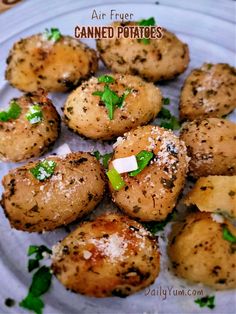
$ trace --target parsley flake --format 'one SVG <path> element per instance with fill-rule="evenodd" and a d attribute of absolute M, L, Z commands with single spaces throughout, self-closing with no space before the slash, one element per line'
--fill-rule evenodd
<path fill-rule="evenodd" d="M 51 28 L 50 30 L 46 28 L 44 34 L 47 40 L 52 40 L 50 41 L 56 42 L 60 40 L 62 36 L 58 28 Z"/>
<path fill-rule="evenodd" d="M 168 214 L 168 215 L 165 220 L 157 222 L 154 221 L 145 223 L 143 224 L 146 229 L 148 229 L 154 236 L 157 232 L 162 231 L 163 231 L 165 226 L 173 219 L 176 214 L 176 212 L 175 210 Z"/>
<path fill-rule="evenodd" d="M 201 307 L 207 307 L 211 309 L 213 309 L 215 306 L 214 302 L 215 300 L 215 296 L 206 296 L 195 300 L 194 302 L 200 306 Z"/>
<path fill-rule="evenodd" d="M 41 107 L 37 104 L 31 106 L 30 107 L 27 113 L 26 114 L 26 118 L 31 124 L 35 124 L 41 122 L 43 117 L 42 111 Z"/>
<path fill-rule="evenodd" d="M 100 83 L 104 83 L 109 84 L 115 82 L 115 79 L 112 77 L 108 75 L 103 75 L 99 77 L 98 78 L 98 82 Z"/>
<path fill-rule="evenodd" d="M 142 150 L 136 156 L 137 163 L 138 165 L 138 169 L 133 171 L 129 172 L 129 175 L 133 177 L 140 173 L 149 163 L 151 159 L 152 159 L 154 155 L 153 153 L 148 151 Z"/>
<path fill-rule="evenodd" d="M 43 259 L 44 257 L 44 253 L 52 254 L 52 251 L 45 246 L 43 245 L 39 246 L 31 245 L 30 247 L 29 245 L 28 254 L 26 255 L 30 256 L 35 255 L 34 258 L 35 259 L 29 259 L 28 264 L 28 271 L 30 272 L 35 269 L 39 267 L 40 266 L 39 261 Z"/>
<path fill-rule="evenodd" d="M 162 107 L 158 115 L 158 117 L 160 120 L 160 126 L 164 128 L 173 130 L 177 130 L 180 128 L 180 124 L 176 117 L 173 115 L 171 113 L 167 108 L 163 107 Z M 168 98 L 163 98 L 163 105 L 169 105 L 170 103 L 170 99 Z"/>
<path fill-rule="evenodd" d="M 227 242 L 236 243 L 236 236 L 235 236 L 229 231 L 227 227 L 224 226 L 222 232 L 223 230 L 223 239 L 229 241 Z"/>
<path fill-rule="evenodd" d="M 44 160 L 40 162 L 35 166 L 36 167 L 30 169 L 30 171 L 34 177 L 40 181 L 42 181 L 49 178 L 53 175 L 56 165 L 56 162 L 52 160 Z"/>
<path fill-rule="evenodd" d="M 112 155 L 112 153 L 107 153 L 103 155 L 101 155 L 99 151 L 94 151 L 93 153 L 97 160 L 99 161 L 101 160 L 104 167 L 104 168 L 108 168 L 108 163 Z"/>
<path fill-rule="evenodd" d="M 21 108 L 18 103 L 14 100 L 11 100 L 10 102 L 10 106 L 8 110 L 6 111 L 1 111 L 0 114 L 0 121 L 5 122 L 6 122 L 12 119 L 16 119 L 20 116 L 21 112 Z"/>
<path fill-rule="evenodd" d="M 154 18 L 152 17 L 148 19 L 143 19 L 139 21 L 138 20 L 138 25 L 141 26 L 155 26 L 156 23 Z M 145 45 L 150 44 L 150 39 L 148 38 L 141 38 L 143 39 L 138 39 L 138 42 L 145 44 Z"/>

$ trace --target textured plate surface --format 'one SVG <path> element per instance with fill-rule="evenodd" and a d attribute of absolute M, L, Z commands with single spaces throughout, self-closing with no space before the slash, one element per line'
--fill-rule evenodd
<path fill-rule="evenodd" d="M 190 46 L 191 62 L 187 71 L 175 80 L 159 85 L 165 97 L 171 98 L 171 110 L 177 114 L 178 100 L 180 89 L 186 76 L 194 67 L 198 67 L 204 62 L 226 62 L 235 66 L 235 2 L 230 0 L 224 1 L 216 1 L 162 0 L 158 2 L 152 1 L 127 1 L 97 0 L 91 1 L 55 0 L 47 1 L 36 0 L 32 1 L 26 1 L 5 13 L 0 15 L 0 108 L 5 107 L 11 98 L 20 94 L 17 90 L 10 87 L 4 79 L 5 61 L 9 50 L 15 41 L 23 37 L 42 31 L 47 27 L 59 27 L 62 33 L 73 35 L 76 24 L 87 25 L 99 25 L 111 23 L 109 18 L 98 21 L 91 21 L 92 10 L 96 8 L 100 12 L 109 13 L 112 8 L 120 12 L 126 12 L 133 13 L 135 19 L 139 19 L 154 16 L 158 24 L 174 32 Z M 166 313 L 235 313 L 236 303 L 236 297 L 232 291 L 222 292 L 215 292 L 198 285 L 189 286 L 183 281 L 177 280 L 167 270 L 167 262 L 165 256 L 166 233 L 162 233 L 160 239 L 160 243 L 162 255 L 162 272 L 151 289 L 155 289 L 155 296 L 144 296 L 148 289 L 125 299 L 114 298 L 110 299 L 101 299 L 89 298 L 68 292 L 54 279 L 52 289 L 44 298 L 46 306 L 44 314 L 68 314 L 81 313 L 85 314 L 112 313 L 125 313 L 133 314 L 146 313 L 151 314 Z M 5 298 L 10 297 L 19 302 L 26 294 L 31 280 L 26 267 L 27 261 L 26 252 L 29 244 L 45 244 L 49 247 L 65 236 L 67 232 L 62 228 L 50 233 L 39 234 L 29 234 L 18 231 L 11 230 L 2 210 L 0 210 L 0 271 L 1 275 L 0 296 L 0 313 L 27 313 L 19 307 L 7 308 L 3 305 Z M 86 141 L 69 131 L 64 125 L 60 139 L 56 144 L 55 148 L 66 142 L 68 143 L 73 151 L 79 150 L 88 151 L 98 149 L 102 152 L 111 150 L 111 146 L 100 142 Z M 195 290 L 198 291 L 203 289 L 204 295 L 211 293 L 216 295 L 216 306 L 215 310 L 201 309 L 192 301 L 197 297 L 188 295 Z M 51 96 L 59 111 L 67 95 L 53 94 Z M 0 163 L 0 179 L 11 168 L 17 164 Z M 181 291 L 183 288 L 186 296 L 176 296 L 177 290 Z M 90 46 L 95 47 L 95 40 L 86 40 Z M 232 113 L 228 118 L 235 121 L 236 114 Z M 166 290 L 166 296 L 162 293 Z"/>

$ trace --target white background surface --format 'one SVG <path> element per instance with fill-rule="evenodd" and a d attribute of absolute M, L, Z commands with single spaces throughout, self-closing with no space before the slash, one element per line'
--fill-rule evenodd
<path fill-rule="evenodd" d="M 96 0 L 92 1 L 56 0 L 33 0 L 26 1 L 0 16 L 0 108 L 6 107 L 12 97 L 20 95 L 18 91 L 10 87 L 4 79 L 5 61 L 9 50 L 15 41 L 32 34 L 43 31 L 47 27 L 58 27 L 63 34 L 73 35 L 76 24 L 87 25 L 99 25 L 111 23 L 110 18 L 102 21 L 90 21 L 93 8 L 108 14 L 111 8 L 121 12 L 129 12 L 134 14 L 135 19 L 147 18 L 153 15 L 158 24 L 174 32 L 189 45 L 191 61 L 188 70 L 178 78 L 170 82 L 159 84 L 164 96 L 170 98 L 172 111 L 178 113 L 178 98 L 183 81 L 187 74 L 195 67 L 199 67 L 204 62 L 226 62 L 235 66 L 236 62 L 235 2 L 231 0 L 221 1 L 160 0 L 158 5 L 153 1 L 122 1 Z M 101 313 L 154 314 L 161 313 L 165 314 L 202 313 L 226 314 L 235 313 L 236 309 L 236 297 L 233 291 L 215 293 L 203 287 L 205 294 L 214 293 L 216 297 L 216 306 L 214 310 L 200 309 L 193 301 L 196 297 L 167 296 L 167 300 L 162 300 L 163 296 L 145 296 L 145 290 L 125 299 L 113 298 L 101 299 L 89 298 L 67 292 L 54 278 L 52 289 L 44 298 L 46 306 L 44 314 L 72 314 L 76 313 L 95 314 Z M 9 313 L 27 313 L 19 307 L 7 308 L 3 305 L 5 298 L 10 297 L 19 301 L 25 296 L 32 277 L 27 272 L 27 249 L 30 244 L 45 244 L 49 247 L 67 234 L 63 228 L 53 232 L 40 235 L 11 230 L 4 214 L 0 210 L 0 272 L 1 276 L 0 293 L 0 314 Z M 78 150 L 91 151 L 98 148 L 102 152 L 112 149 L 110 145 L 99 142 L 86 141 L 69 131 L 63 125 L 61 139 L 56 143 L 55 148 L 66 141 L 74 151 Z M 200 290 L 200 286 L 189 286 L 183 281 L 177 280 L 167 270 L 167 262 L 164 257 L 165 253 L 165 235 L 161 238 L 162 264 L 162 271 L 152 288 L 157 289 L 171 287 L 178 289 L 185 287 Z M 59 111 L 66 96 L 59 94 L 52 94 L 52 98 Z M 13 164 L 0 163 L 0 178 L 12 167 L 17 166 Z M 95 40 L 86 40 L 90 46 L 95 47 Z M 231 114 L 229 118 L 235 120 L 235 114 Z"/>

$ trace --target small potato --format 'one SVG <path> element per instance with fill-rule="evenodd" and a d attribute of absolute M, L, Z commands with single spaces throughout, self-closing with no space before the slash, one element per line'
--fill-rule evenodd
<path fill-rule="evenodd" d="M 211 175 L 236 175 L 236 151 L 235 147 L 236 141 L 236 124 L 227 120 L 216 118 L 209 118 L 202 120 L 197 120 L 184 124 L 181 133 L 180 138 L 186 143 L 188 154 L 191 158 L 189 166 L 189 175 L 195 178 Z"/>
<path fill-rule="evenodd" d="M 86 79 L 96 72 L 98 65 L 97 55 L 95 51 L 73 37 L 67 36 L 62 36 L 58 41 L 48 40 L 46 39 L 44 34 L 38 34 L 19 40 L 21 41 L 16 42 L 11 50 L 7 59 L 7 68 L 5 74 L 6 80 L 8 80 L 12 86 L 21 90 L 31 92 L 38 89 L 40 87 L 51 92 L 65 92 L 79 85 L 82 80 Z"/>
<path fill-rule="evenodd" d="M 70 128 L 76 132 L 83 135 L 88 138 L 106 140 L 112 139 L 120 135 L 122 135 L 127 131 L 140 125 L 146 124 L 151 120 L 153 120 L 161 109 L 162 101 L 160 90 L 151 83 L 144 82 L 142 79 L 136 76 L 126 75 L 109 75 L 109 77 L 113 78 L 115 81 L 109 85 L 109 89 L 116 92 L 120 98 L 127 91 L 129 91 L 123 102 L 122 106 L 115 108 L 113 118 L 110 119 L 108 110 L 100 96 L 94 96 L 93 93 L 97 91 L 103 91 L 105 84 L 103 83 L 99 83 L 97 78 L 93 77 L 88 81 L 84 83 L 69 95 L 64 107 L 65 121 Z"/>
<path fill-rule="evenodd" d="M 82 153 L 78 152 L 69 154 L 65 157 L 51 156 L 45 160 L 52 160 L 57 163 L 53 173 L 50 178 L 40 181 L 32 174 L 30 170 L 36 167 L 39 162 L 31 162 L 26 165 L 12 170 L 4 177 L 2 182 L 5 190 L 2 196 L 1 204 L 4 209 L 6 216 L 9 220 L 12 227 L 21 230 L 31 232 L 38 232 L 52 230 L 62 225 L 66 225 L 77 219 L 89 213 L 99 202 L 102 198 L 105 186 L 103 171 L 98 161 L 88 153 Z"/>
<path fill-rule="evenodd" d="M 187 194 L 184 200 L 185 205 L 196 205 L 200 211 L 216 213 L 221 213 L 231 218 L 236 218 L 236 176 L 210 176 L 204 177 L 198 179 L 192 190 Z"/>
<path fill-rule="evenodd" d="M 101 39 L 97 39 L 97 48 L 100 54 L 101 59 L 108 68 L 115 72 L 126 74 L 138 75 L 149 81 L 157 82 L 156 81 L 172 79 L 174 78 L 186 70 L 189 62 L 189 50 L 187 45 L 182 42 L 172 33 L 164 29 L 163 30 L 163 37 L 160 39 L 150 39 L 150 43 L 146 44 L 139 40 L 127 38 Z M 137 25 L 137 22 L 128 22 L 126 23 L 116 22 L 112 24 L 113 27 L 124 26 L 132 26 Z"/>
<path fill-rule="evenodd" d="M 60 117 L 51 101 L 43 91 L 39 90 L 38 92 L 32 93 L 28 93 L 21 97 L 13 99 L 19 106 L 21 110 L 20 116 L 16 119 L 11 119 L 6 122 L 0 122 L 0 160 L 17 162 L 42 155 L 54 144 L 60 133 Z M 39 105 L 42 115 L 41 121 L 32 124 L 26 117 L 30 109 L 33 105 Z"/>
<path fill-rule="evenodd" d="M 113 168 L 112 160 L 135 155 L 144 150 L 153 152 L 154 156 L 150 163 L 138 175 L 131 177 L 127 172 L 121 175 L 126 186 L 117 191 L 109 183 L 109 187 L 112 195 L 112 199 L 125 213 L 142 221 L 157 221 L 164 220 L 173 209 L 177 201 L 177 199 L 184 185 L 188 162 L 188 158 L 186 152 L 186 148 L 183 142 L 179 140 L 177 136 L 172 132 L 156 126 L 149 125 L 144 127 L 140 127 L 128 133 L 122 138 L 117 141 L 112 159 L 109 164 L 109 169 Z"/>
<path fill-rule="evenodd" d="M 142 225 L 126 217 L 113 213 L 100 216 L 92 222 L 86 222 L 81 225 L 53 248 L 52 267 L 54 273 L 60 281 L 66 288 L 78 293 L 95 297 L 107 297 L 114 296 L 125 297 L 147 287 L 154 282 L 159 273 L 160 265 L 158 247 L 156 240 Z"/>
<path fill-rule="evenodd" d="M 168 254 L 171 261 L 174 274 L 191 282 L 201 283 L 216 289 L 220 290 L 236 288 L 236 274 L 235 270 L 236 264 L 236 251 L 233 243 L 223 238 L 223 231 L 225 227 L 232 234 L 236 237 L 236 228 L 226 220 L 223 225 L 214 221 L 213 221 L 210 213 L 202 213 L 198 212 L 189 215 L 183 222 L 174 224 L 173 229 L 170 235 L 168 250 Z"/>
<path fill-rule="evenodd" d="M 194 69 L 187 78 L 183 86 L 180 98 L 180 116 L 181 120 L 193 120 L 198 118 L 219 117 L 226 115 L 236 108 L 236 69 L 227 64 L 222 63 L 213 65 L 204 63 L 200 69 Z"/>

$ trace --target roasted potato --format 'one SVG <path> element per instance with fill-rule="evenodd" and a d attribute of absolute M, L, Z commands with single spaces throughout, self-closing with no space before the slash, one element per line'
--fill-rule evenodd
<path fill-rule="evenodd" d="M 64 157 L 54 156 L 48 157 L 46 161 L 55 161 L 55 168 L 51 177 L 45 178 L 45 170 L 40 162 L 31 162 L 26 165 L 12 170 L 4 177 L 2 182 L 5 190 L 2 196 L 1 204 L 8 219 L 12 227 L 21 230 L 31 232 L 38 232 L 52 230 L 62 225 L 66 225 L 75 220 L 89 213 L 99 202 L 102 198 L 105 186 L 104 179 L 104 173 L 98 161 L 88 153 L 82 153 L 78 152 L 69 154 Z M 31 172 L 36 170 L 38 172 L 37 176 Z M 40 177 L 42 173 L 43 177 Z"/>
<path fill-rule="evenodd" d="M 114 153 L 109 165 L 109 169 L 113 169 L 113 161 L 116 159 L 136 155 L 143 150 L 153 152 L 154 156 L 150 162 L 140 173 L 135 176 L 130 176 L 128 172 L 121 174 L 122 178 L 125 183 L 124 187 L 116 191 L 109 182 L 109 187 L 112 195 L 112 199 L 125 213 L 142 221 L 157 221 L 164 220 L 173 209 L 176 203 L 178 197 L 184 185 L 188 162 L 185 144 L 171 131 L 155 126 L 148 125 L 144 127 L 140 127 L 125 134 L 123 138 L 119 138 L 115 146 Z"/>
<path fill-rule="evenodd" d="M 184 202 L 187 206 L 192 205 L 196 205 L 200 211 L 216 213 L 220 213 L 227 216 L 231 218 L 236 218 L 236 176 L 210 176 L 204 177 L 198 179 L 192 190 L 185 196 Z"/>
<path fill-rule="evenodd" d="M 116 75 L 109 76 L 114 82 L 109 84 L 109 89 L 116 92 L 119 97 L 121 97 L 127 92 L 126 96 L 121 107 L 116 107 L 112 119 L 109 115 L 109 111 L 104 102 L 102 101 L 100 96 L 93 95 L 93 93 L 97 91 L 102 92 L 107 84 L 99 82 L 97 78 L 93 77 L 88 81 L 84 83 L 70 94 L 64 106 L 65 121 L 70 128 L 76 132 L 88 138 L 106 140 L 111 139 L 123 134 L 127 131 L 140 125 L 146 124 L 151 120 L 153 120 L 161 109 L 162 99 L 160 90 L 151 83 L 146 83 L 139 77 L 128 75 Z"/>
<path fill-rule="evenodd" d="M 108 68 L 115 72 L 126 74 L 138 75 L 147 80 L 155 82 L 162 80 L 166 80 L 174 78 L 186 70 L 189 62 L 189 50 L 187 45 L 182 42 L 172 33 L 164 29 L 163 30 L 163 37 L 160 39 L 150 39 L 149 44 L 145 44 L 140 40 L 127 38 L 101 39 L 97 39 L 97 48 L 100 54 L 101 59 Z M 132 26 L 137 25 L 137 22 L 130 22 L 124 23 L 116 22 L 111 25 L 114 27 L 121 26 Z"/>
<path fill-rule="evenodd" d="M 5 74 L 5 78 L 9 81 L 12 86 L 21 90 L 31 92 L 38 89 L 40 87 L 51 92 L 65 92 L 79 85 L 82 80 L 86 79 L 96 72 L 98 65 L 97 55 L 95 51 L 73 37 L 67 36 L 62 36 L 59 40 L 55 41 L 47 39 L 44 34 L 38 34 L 19 40 L 21 41 L 16 42 L 11 50 L 7 59 L 7 68 Z"/>
<path fill-rule="evenodd" d="M 199 212 L 190 214 L 183 222 L 175 223 L 169 239 L 168 254 L 171 261 L 174 274 L 187 280 L 193 282 L 201 283 L 216 289 L 220 290 L 236 288 L 236 274 L 235 270 L 236 264 L 236 255 L 235 244 L 225 239 L 223 235 L 224 230 L 227 230 L 236 237 L 236 228 L 226 220 L 223 224 L 213 221 L 210 213 L 201 213 Z"/>
<path fill-rule="evenodd" d="M 107 297 L 114 296 L 125 297 L 138 291 L 152 284 L 158 275 L 160 266 L 158 247 L 155 238 L 138 223 L 126 217 L 113 213 L 100 216 L 92 222 L 85 222 L 63 240 L 53 247 L 52 266 L 53 272 L 65 287 L 75 292 L 89 296 L 100 297 Z"/>
<path fill-rule="evenodd" d="M 16 162 L 39 156 L 46 152 L 54 144 L 60 133 L 60 117 L 51 101 L 43 91 L 39 90 L 38 92 L 25 94 L 19 98 L 16 98 L 10 101 L 18 105 L 21 111 L 17 119 L 11 119 L 7 121 L 0 121 L 0 160 Z M 38 113 L 40 113 L 41 117 L 39 122 L 27 119 L 27 114 L 35 105 L 38 106 Z"/>
<path fill-rule="evenodd" d="M 193 120 L 198 118 L 217 117 L 221 117 L 226 115 L 236 108 L 236 69 L 227 64 L 219 63 L 221 64 L 208 64 L 204 63 L 200 69 L 194 69 L 186 79 L 181 92 L 180 101 L 180 116 L 181 120 Z"/>
<path fill-rule="evenodd" d="M 186 143 L 188 154 L 191 158 L 189 166 L 189 175 L 195 178 L 211 175 L 236 175 L 236 151 L 235 147 L 236 141 L 236 124 L 227 120 L 216 118 L 207 118 L 209 119 L 197 120 L 184 124 L 181 133 L 180 138 Z"/>

